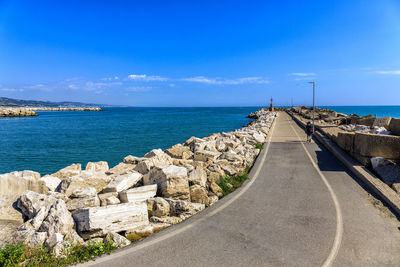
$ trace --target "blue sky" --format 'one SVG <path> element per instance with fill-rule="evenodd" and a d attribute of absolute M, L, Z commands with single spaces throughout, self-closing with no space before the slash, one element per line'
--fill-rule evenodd
<path fill-rule="evenodd" d="M 315 80 L 317 84 L 317 105 L 400 105 L 400 0 L 264 1 L 47 1 L 0 1 L 0 96 L 15 98 L 57 101 L 79 101 L 93 103 L 139 106 L 244 106 L 263 105 L 272 95 L 277 105 L 289 105 L 292 97 L 295 104 L 310 105 L 312 101 L 312 91 L 308 81 Z"/>

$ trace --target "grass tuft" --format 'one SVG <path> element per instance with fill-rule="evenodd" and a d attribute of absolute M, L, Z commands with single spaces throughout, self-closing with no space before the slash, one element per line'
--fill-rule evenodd
<path fill-rule="evenodd" d="M 241 174 L 234 176 L 228 176 L 221 178 L 220 182 L 217 184 L 221 187 L 223 196 L 225 196 L 233 192 L 243 184 L 248 178 L 248 173 L 250 169 L 251 168 L 247 165 L 245 169 Z"/>
<path fill-rule="evenodd" d="M 85 262 L 103 254 L 109 254 L 112 250 L 116 248 L 111 240 L 108 240 L 104 242 L 91 242 L 87 245 L 79 245 L 68 248 L 66 253 L 66 257 L 58 258 L 54 255 L 45 247 L 30 248 L 23 244 L 4 245 L 6 246 L 0 248 L 0 266 L 52 266 L 65 266 Z"/>
<path fill-rule="evenodd" d="M 262 150 L 263 148 L 263 144 L 261 143 L 255 143 L 253 144 L 256 149 Z"/>

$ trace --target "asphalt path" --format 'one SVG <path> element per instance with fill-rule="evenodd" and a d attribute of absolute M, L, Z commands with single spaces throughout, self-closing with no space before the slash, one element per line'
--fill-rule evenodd
<path fill-rule="evenodd" d="M 359 181 L 328 151 L 316 142 L 307 143 L 303 130 L 285 113 L 281 112 L 276 120 L 269 138 L 250 173 L 250 179 L 239 189 L 202 212 L 179 224 L 168 228 L 142 241 L 85 265 L 102 266 L 299 266 L 400 266 L 400 242 L 399 221 L 391 212 L 369 193 Z"/>

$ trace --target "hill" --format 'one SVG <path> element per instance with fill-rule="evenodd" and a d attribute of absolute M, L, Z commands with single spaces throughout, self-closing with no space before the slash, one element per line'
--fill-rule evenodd
<path fill-rule="evenodd" d="M 58 102 L 43 101 L 31 100 L 24 100 L 8 98 L 4 97 L 0 97 L 0 106 L 13 106 L 17 107 L 28 106 L 33 106 L 54 107 L 72 107 L 70 106 L 77 107 L 89 107 L 100 106 L 96 104 L 90 104 L 78 102 L 72 102 L 68 101 Z"/>

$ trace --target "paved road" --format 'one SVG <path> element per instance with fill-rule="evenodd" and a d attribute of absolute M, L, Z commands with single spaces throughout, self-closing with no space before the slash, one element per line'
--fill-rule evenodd
<path fill-rule="evenodd" d="M 270 141 L 261 154 L 251 172 L 251 179 L 240 189 L 201 213 L 180 224 L 169 228 L 137 244 L 94 262 L 97 266 L 324 266 L 400 266 L 400 242 L 399 223 L 393 215 L 366 191 L 358 181 L 327 150 L 316 143 L 303 143 L 306 137 L 301 129 L 285 113 L 281 113 L 276 122 Z"/>

